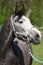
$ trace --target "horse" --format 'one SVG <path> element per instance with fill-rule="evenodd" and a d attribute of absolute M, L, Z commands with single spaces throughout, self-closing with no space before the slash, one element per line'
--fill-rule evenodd
<path fill-rule="evenodd" d="M 30 54 L 27 53 L 31 50 L 32 53 L 32 47 L 31 47 L 31 43 L 38 44 L 40 43 L 40 40 L 41 40 L 41 34 L 40 31 L 31 24 L 30 19 L 25 16 L 24 16 L 24 13 L 21 14 L 21 12 L 24 12 L 21 10 L 21 11 L 17 12 L 15 14 L 11 15 L 11 17 L 3 25 L 0 32 L 0 65 L 32 65 L 32 57 L 30 56 Z M 15 15 L 16 14 L 16 15 Z"/>

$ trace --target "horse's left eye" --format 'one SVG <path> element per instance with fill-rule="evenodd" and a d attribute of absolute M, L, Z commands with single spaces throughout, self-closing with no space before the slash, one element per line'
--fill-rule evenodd
<path fill-rule="evenodd" d="M 23 21 L 18 22 L 21 23 L 23 23 Z"/>

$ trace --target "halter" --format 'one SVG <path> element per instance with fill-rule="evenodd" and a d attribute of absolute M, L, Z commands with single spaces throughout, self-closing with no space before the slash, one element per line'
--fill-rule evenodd
<path fill-rule="evenodd" d="M 13 29 L 15 36 L 18 37 L 19 35 L 23 36 L 21 39 L 27 42 L 27 41 L 30 42 L 30 38 L 31 40 L 30 35 L 30 34 L 34 35 L 31 33 L 31 30 L 35 27 L 32 26 L 28 35 L 24 32 L 23 33 L 21 32 L 16 32 L 15 27 L 14 29 L 14 24 L 15 20 L 19 17 L 17 15 L 16 17 L 13 21 L 12 15 L 13 16 L 12 14 L 11 18 L 11 22 Z"/>

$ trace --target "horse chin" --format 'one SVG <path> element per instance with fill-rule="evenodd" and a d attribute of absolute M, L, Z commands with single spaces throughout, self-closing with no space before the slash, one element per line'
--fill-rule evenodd
<path fill-rule="evenodd" d="M 40 44 L 40 40 L 32 39 L 31 43 L 32 42 L 35 46 L 36 45 Z"/>
<path fill-rule="evenodd" d="M 35 41 L 37 40 L 33 41 L 33 44 L 36 45 L 40 44 L 40 41 Z"/>

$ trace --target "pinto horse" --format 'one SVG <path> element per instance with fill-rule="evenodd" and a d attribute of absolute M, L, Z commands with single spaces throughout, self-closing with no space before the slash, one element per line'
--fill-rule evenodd
<path fill-rule="evenodd" d="M 29 19 L 23 15 L 23 13 L 21 15 L 21 12 L 23 12 L 22 10 L 18 12 L 17 11 L 16 16 L 14 15 L 11 16 L 3 25 L 0 32 L 0 65 L 31 65 L 32 63 L 32 58 L 28 53 L 30 50 L 30 48 L 32 53 L 31 42 L 35 44 L 39 44 L 39 43 L 41 39 L 41 35 L 40 31 L 31 24 L 30 19 Z"/>

